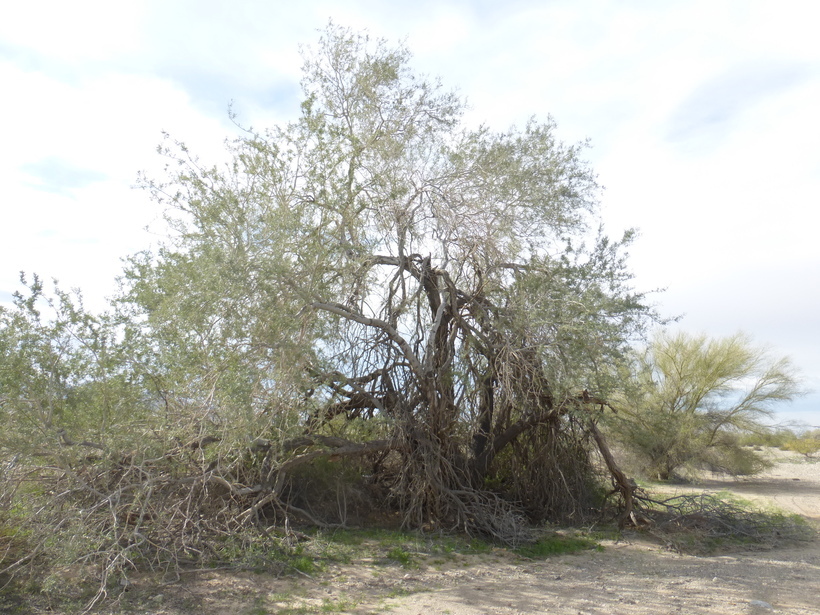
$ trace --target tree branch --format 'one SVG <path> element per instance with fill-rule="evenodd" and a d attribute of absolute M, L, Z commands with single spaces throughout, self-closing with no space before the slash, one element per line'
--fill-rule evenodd
<path fill-rule="evenodd" d="M 321 309 L 336 314 L 345 318 L 364 325 L 380 329 L 386 333 L 390 339 L 398 345 L 411 367 L 420 384 L 424 382 L 424 372 L 421 363 L 406 340 L 387 322 L 379 319 L 367 317 L 359 313 L 354 312 L 347 307 L 341 304 L 330 302 L 314 302 L 309 305 L 315 309 Z"/>

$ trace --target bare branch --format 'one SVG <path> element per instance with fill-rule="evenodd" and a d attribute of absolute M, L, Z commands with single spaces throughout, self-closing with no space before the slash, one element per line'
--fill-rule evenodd
<path fill-rule="evenodd" d="M 310 304 L 312 308 L 324 310 L 361 324 L 379 329 L 385 332 L 392 341 L 398 345 L 420 384 L 424 382 L 425 376 L 421 363 L 406 340 L 388 323 L 380 319 L 370 318 L 358 313 L 354 312 L 345 306 L 337 303 L 321 302 L 314 302 Z"/>

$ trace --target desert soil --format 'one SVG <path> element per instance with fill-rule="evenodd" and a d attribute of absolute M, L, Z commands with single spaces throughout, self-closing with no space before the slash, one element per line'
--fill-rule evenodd
<path fill-rule="evenodd" d="M 268 613 L 391 613 L 395 615 L 458 615 L 548 613 L 558 615 L 754 614 L 759 613 L 820 614 L 820 541 L 803 542 L 767 549 L 708 556 L 680 555 L 638 532 L 628 532 L 618 541 L 604 541 L 602 551 L 586 551 L 533 562 L 500 550 L 480 555 L 458 556 L 445 562 L 428 560 L 415 569 L 369 565 L 361 562 L 331 568 L 313 578 L 275 578 L 259 574 L 212 571 L 189 576 L 181 583 L 144 592 L 141 606 L 132 605 L 122 611 L 159 615 L 262 615 Z M 820 530 L 820 463 L 808 461 L 797 455 L 775 451 L 777 465 L 760 476 L 741 480 L 712 476 L 696 485 L 668 488 L 679 493 L 730 491 L 739 496 L 803 516 Z"/>

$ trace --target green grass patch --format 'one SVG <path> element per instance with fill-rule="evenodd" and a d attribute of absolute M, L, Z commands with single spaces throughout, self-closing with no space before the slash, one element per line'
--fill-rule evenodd
<path fill-rule="evenodd" d="M 396 530 L 374 528 L 372 529 L 340 529 L 329 532 L 318 530 L 313 533 L 314 537 L 319 538 L 331 543 L 344 545 L 357 546 L 367 543 L 376 543 L 383 546 L 391 546 L 399 544 L 405 544 L 418 538 L 418 534 L 410 532 L 404 532 Z"/>
<path fill-rule="evenodd" d="M 551 557 L 559 555 L 575 553 L 586 550 L 595 549 L 602 550 L 602 548 L 594 539 L 584 536 L 569 536 L 555 533 L 541 538 L 534 543 L 521 546 L 513 550 L 517 555 L 532 559 L 539 559 Z"/>
<path fill-rule="evenodd" d="M 402 567 L 406 568 L 419 567 L 414 560 L 413 555 L 401 546 L 397 546 L 390 549 L 387 554 L 387 558 L 400 564 Z"/>
<path fill-rule="evenodd" d="M 316 608 L 310 606 L 300 605 L 301 606 L 287 607 L 268 612 L 271 615 L 275 614 L 278 615 L 306 615 L 318 612 Z"/>
<path fill-rule="evenodd" d="M 348 599 L 340 599 L 336 600 L 324 599 L 321 608 L 321 612 L 326 613 L 332 613 L 353 610 L 357 603 Z"/>
<path fill-rule="evenodd" d="M 288 565 L 299 572 L 310 575 L 323 571 L 324 567 L 317 560 L 307 555 L 293 556 L 289 561 Z"/>
<path fill-rule="evenodd" d="M 381 529 L 371 529 L 352 530 L 318 531 L 313 532 L 307 548 L 317 557 L 329 563 L 350 564 L 363 559 L 397 563 L 406 568 L 414 568 L 419 566 L 419 561 L 428 558 L 432 558 L 441 563 L 447 560 L 452 560 L 458 555 L 486 554 L 492 551 L 494 547 L 492 543 L 475 538 L 449 534 L 429 535 L 420 533 Z"/>

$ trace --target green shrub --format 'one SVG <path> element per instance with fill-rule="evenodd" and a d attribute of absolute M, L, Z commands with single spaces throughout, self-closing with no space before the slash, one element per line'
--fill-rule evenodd
<path fill-rule="evenodd" d="M 766 459 L 742 444 L 755 442 L 750 438 L 743 442 L 740 437 L 746 433 L 760 439 L 768 430 L 764 420 L 770 416 L 774 405 L 792 399 L 801 392 L 793 367 L 787 359 L 769 357 L 764 349 L 755 347 L 747 336 L 741 334 L 712 340 L 705 335 L 659 334 L 644 352 L 637 355 L 624 387 L 621 412 L 610 420 L 610 429 L 619 442 L 643 459 L 648 475 L 665 481 L 685 473 L 704 468 L 736 475 L 753 474 L 767 467 Z"/>
<path fill-rule="evenodd" d="M 794 451 L 808 457 L 812 457 L 820 451 L 820 438 L 808 437 L 804 436 L 804 437 L 793 439 L 785 443 L 786 450 Z"/>
<path fill-rule="evenodd" d="M 402 567 L 406 568 L 415 567 L 414 559 L 411 553 L 407 551 L 404 547 L 396 546 L 389 550 L 387 554 L 388 558 L 400 564 Z"/>

